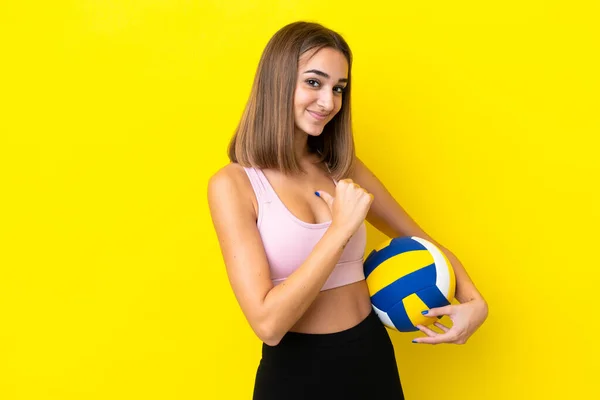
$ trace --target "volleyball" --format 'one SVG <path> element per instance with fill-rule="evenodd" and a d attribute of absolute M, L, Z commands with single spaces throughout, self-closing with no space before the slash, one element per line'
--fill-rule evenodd
<path fill-rule="evenodd" d="M 431 242 L 415 236 L 409 236 L 390 239 L 371 252 L 365 260 L 364 265 L 364 270 L 373 308 L 384 325 L 401 332 L 419 331 L 416 325 L 431 325 L 436 321 L 436 317 L 429 317 L 422 315 L 422 311 L 432 308 L 446 306 L 454 299 L 456 284 L 455 274 L 451 264 L 443 252 Z"/>

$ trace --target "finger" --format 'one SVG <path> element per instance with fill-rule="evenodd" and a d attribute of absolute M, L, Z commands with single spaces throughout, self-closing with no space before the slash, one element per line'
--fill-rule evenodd
<path fill-rule="evenodd" d="M 423 337 L 413 340 L 414 343 L 429 344 L 433 344 L 450 343 L 454 342 L 455 338 L 455 334 L 448 332 L 442 334 L 438 334 L 435 336 Z"/>
<path fill-rule="evenodd" d="M 438 322 L 436 322 L 433 324 L 444 332 L 448 332 L 450 329 L 450 328 Z"/>
<path fill-rule="evenodd" d="M 422 314 L 427 316 L 430 317 L 434 317 L 438 316 L 449 315 L 452 313 L 454 305 L 448 305 L 448 306 L 433 308 L 426 310 L 422 311 Z"/>
<path fill-rule="evenodd" d="M 369 204 L 368 205 L 372 204 L 374 197 L 371 193 L 368 192 L 363 189 L 364 193 L 364 195 L 362 195 L 361 200 L 365 202 L 365 204 Z"/>
<path fill-rule="evenodd" d="M 316 195 L 321 198 L 326 202 L 330 209 L 332 209 L 333 203 L 334 198 L 328 193 L 324 191 L 316 191 L 315 194 Z"/>
<path fill-rule="evenodd" d="M 417 325 L 417 328 L 422 332 L 428 335 L 429 336 L 436 336 L 440 334 L 427 327 L 422 325 Z"/>

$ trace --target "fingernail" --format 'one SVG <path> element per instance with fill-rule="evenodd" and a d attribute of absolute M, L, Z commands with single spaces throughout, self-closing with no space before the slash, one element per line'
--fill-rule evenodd
<path fill-rule="evenodd" d="M 315 192 L 315 195 L 319 197 L 320 197 L 320 194 L 317 192 Z"/>
<path fill-rule="evenodd" d="M 421 312 L 422 314 L 423 315 L 427 315 L 428 314 L 428 310 L 425 310 Z"/>
<path fill-rule="evenodd" d="M 412 340 L 412 343 L 419 343 L 415 340 Z"/>

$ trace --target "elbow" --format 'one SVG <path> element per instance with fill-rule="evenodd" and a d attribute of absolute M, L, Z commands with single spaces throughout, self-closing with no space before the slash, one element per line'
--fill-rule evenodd
<path fill-rule="evenodd" d="M 263 339 L 261 339 L 265 344 L 271 347 L 277 346 L 280 342 L 281 341 L 281 337 L 266 337 Z"/>
<path fill-rule="evenodd" d="M 280 331 L 275 325 L 274 323 L 268 322 L 263 322 L 255 331 L 255 332 L 261 341 L 269 346 L 274 346 L 278 345 L 283 337 L 283 335 Z"/>

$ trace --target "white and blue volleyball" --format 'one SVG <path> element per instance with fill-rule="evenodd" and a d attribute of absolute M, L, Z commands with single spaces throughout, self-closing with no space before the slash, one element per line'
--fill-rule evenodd
<path fill-rule="evenodd" d="M 443 252 L 436 246 L 430 242 L 421 238 L 413 237 L 400 237 L 388 240 L 370 253 L 364 263 L 364 270 L 373 308 L 385 326 L 403 332 L 417 331 L 416 325 L 431 325 L 438 319 L 434 317 L 427 317 L 422 315 L 422 311 L 432 308 L 449 305 L 454 298 L 456 285 L 456 278 L 451 264 Z"/>

